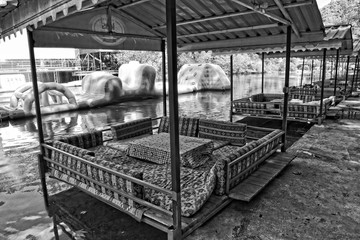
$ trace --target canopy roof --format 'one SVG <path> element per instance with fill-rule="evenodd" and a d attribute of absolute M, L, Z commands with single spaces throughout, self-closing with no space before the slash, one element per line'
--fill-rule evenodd
<path fill-rule="evenodd" d="M 27 27 L 34 29 L 35 47 L 65 47 L 128 50 L 161 50 L 161 41 L 166 37 L 165 0 L 23 0 L 18 0 L 19 4 L 15 7 L 10 7 L 0 15 L 0 34 L 2 39 Z M 235 49 L 249 50 L 260 46 L 264 49 L 274 46 L 285 46 L 286 40 L 286 26 L 291 25 L 293 33 L 293 42 L 302 44 L 315 42 L 323 39 L 325 30 L 317 4 L 315 0 L 177 0 L 177 42 L 179 51 L 194 51 L 218 49 L 220 52 Z M 108 36 L 109 31 L 112 35 Z"/>
<path fill-rule="evenodd" d="M 353 48 L 352 29 L 351 25 L 338 25 L 336 26 L 327 26 L 325 30 L 326 34 L 322 41 L 315 42 L 311 44 L 303 45 L 299 45 L 293 44 L 291 56 L 294 57 L 308 57 L 319 58 L 323 56 L 323 48 L 328 50 L 326 54 L 329 57 L 335 57 L 339 48 L 339 56 L 348 56 L 353 54 Z M 271 52 L 270 51 L 264 56 L 267 58 L 278 58 L 285 57 L 285 49 L 277 48 L 273 48 Z"/>

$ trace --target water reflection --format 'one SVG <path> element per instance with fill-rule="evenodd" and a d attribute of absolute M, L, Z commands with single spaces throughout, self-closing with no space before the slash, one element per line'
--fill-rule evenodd
<path fill-rule="evenodd" d="M 36 153 L 38 149 L 37 134 L 37 124 L 35 118 L 3 122 L 0 128 L 0 214 L 1 218 L 0 225 L 0 239 L 17 236 L 27 233 L 38 237 L 41 231 L 48 232 L 52 224 L 52 220 L 41 215 L 41 221 L 28 222 L 24 223 L 22 219 L 27 216 L 39 216 L 39 212 L 44 212 L 43 203 L 38 172 Z M 162 116 L 163 112 L 162 98 L 139 101 L 135 101 L 98 108 L 73 112 L 49 115 L 43 117 L 43 128 L 45 140 L 52 139 L 58 136 L 87 131 L 94 129 L 100 129 L 116 123 L 125 122 L 144 117 L 154 117 Z M 178 99 L 179 105 L 179 116 L 195 116 L 223 120 L 229 120 L 230 104 L 230 91 L 217 91 L 215 92 L 203 92 L 180 95 Z M 261 92 L 261 75 L 242 75 L 234 77 L 234 95 L 235 99 L 249 96 Z M 265 85 L 266 93 L 281 93 L 284 82 L 282 75 L 267 75 Z M 68 184 L 49 179 L 47 186 L 51 195 L 61 192 L 69 188 Z M 299 77 L 292 76 L 290 86 L 299 84 Z M 114 236 L 115 240 L 122 234 Z M 12 229 L 10 232 L 3 229 Z M 309 82 L 309 77 L 304 82 Z"/>

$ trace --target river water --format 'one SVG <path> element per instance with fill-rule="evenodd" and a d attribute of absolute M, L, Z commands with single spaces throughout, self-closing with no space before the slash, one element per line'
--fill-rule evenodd
<path fill-rule="evenodd" d="M 48 217 L 44 206 L 37 168 L 36 153 L 38 149 L 36 118 L 1 122 L 0 129 L 0 239 L 53 239 L 52 220 Z M 110 125 L 145 117 L 154 117 L 162 116 L 163 110 L 162 99 L 153 99 L 149 100 L 128 102 L 95 109 L 43 116 L 43 127 L 45 139 L 52 139 L 57 136 L 103 128 Z M 229 120 L 230 102 L 230 91 L 212 91 L 208 92 L 191 93 L 180 95 L 178 99 L 179 105 L 179 116 L 194 116 L 222 120 Z M 234 99 L 245 97 L 261 92 L 261 75 L 235 75 L 234 80 Z M 265 75 L 265 93 L 281 93 L 284 85 L 284 75 Z M 49 193 L 53 194 L 68 188 L 66 184 L 49 179 L 48 183 Z M 300 84 L 300 76 L 292 75 L 290 81 L 290 86 L 296 86 Z M 310 78 L 306 75 L 303 83 L 310 83 Z"/>

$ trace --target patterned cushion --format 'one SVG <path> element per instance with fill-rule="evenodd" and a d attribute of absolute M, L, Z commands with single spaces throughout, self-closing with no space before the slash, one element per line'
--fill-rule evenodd
<path fill-rule="evenodd" d="M 289 104 L 288 107 L 288 117 L 295 117 L 300 118 L 313 119 L 317 117 L 320 113 L 320 107 L 315 105 L 305 104 Z M 283 107 L 284 106 L 280 105 L 280 112 L 282 116 L 283 114 Z"/>
<path fill-rule="evenodd" d="M 215 172 L 216 168 L 214 160 L 209 160 L 205 165 L 201 166 L 196 169 L 192 169 L 183 167 L 180 168 L 181 199 L 182 200 L 181 207 L 182 216 L 189 216 L 193 214 L 201 208 L 213 191 L 215 184 L 216 177 L 215 176 Z M 126 156 L 121 156 L 113 159 L 118 165 L 125 166 L 132 170 L 143 174 L 143 180 L 161 187 L 168 189 L 172 189 L 171 180 L 171 165 L 167 164 L 163 165 L 159 165 L 147 162 Z M 163 194 L 151 189 L 145 187 L 144 192 L 144 199 L 167 210 L 172 210 L 172 205 L 171 198 Z"/>
<path fill-rule="evenodd" d="M 234 145 L 239 145 L 241 146 L 246 144 L 246 138 L 245 140 L 247 125 L 245 124 L 228 122 L 202 119 L 200 119 L 199 124 L 199 138 L 205 138 L 217 140 L 227 141 Z"/>
<path fill-rule="evenodd" d="M 56 141 L 53 141 L 53 147 L 78 157 L 84 157 L 85 155 L 94 156 L 95 154 L 94 152 L 84 149 L 77 147 L 73 145 L 58 141 L 54 140 Z M 51 156 L 52 160 L 72 169 L 76 169 L 77 163 L 78 165 L 78 160 L 72 157 L 62 153 L 56 151 L 52 151 Z M 64 169 L 63 168 L 53 164 L 54 163 L 50 163 L 50 167 L 66 173 L 69 175 L 73 176 L 74 175 L 71 171 Z"/>
<path fill-rule="evenodd" d="M 198 128 L 199 120 L 198 118 L 194 118 L 180 117 L 179 120 L 179 134 L 182 135 L 187 136 L 196 137 L 198 133 Z M 169 133 L 170 129 L 169 127 L 170 123 L 170 121 L 169 117 L 165 116 L 164 115 L 161 119 L 159 126 L 158 133 L 164 132 Z"/>
<path fill-rule="evenodd" d="M 242 147 L 234 146 L 229 146 L 229 145 L 218 149 L 213 152 L 213 157 L 216 161 L 216 175 L 217 177 L 215 189 L 215 194 L 218 195 L 224 195 L 226 190 L 227 164 L 232 161 L 239 157 L 240 157 L 239 150 Z"/>
<path fill-rule="evenodd" d="M 145 118 L 137 120 L 136 120 L 125 123 L 123 123 L 116 125 L 112 126 L 111 128 L 112 134 L 113 132 L 114 139 L 118 140 L 130 138 L 146 134 L 152 134 L 152 125 L 151 118 Z"/>
<path fill-rule="evenodd" d="M 296 94 L 292 94 L 291 96 L 290 94 L 290 99 L 299 99 L 306 103 L 307 102 L 314 101 L 315 99 L 315 95 L 304 95 Z"/>
<path fill-rule="evenodd" d="M 94 131 L 92 132 L 84 133 L 80 134 L 72 135 L 65 138 L 60 138 L 59 141 L 66 143 L 82 148 L 86 149 L 98 146 L 103 144 L 102 131 Z"/>
<path fill-rule="evenodd" d="M 235 101 L 234 100 L 233 105 L 235 112 L 239 113 L 254 114 L 265 114 L 266 112 L 266 105 L 265 103 L 257 102 L 249 102 Z"/>
<path fill-rule="evenodd" d="M 129 156 L 138 158 L 160 164 L 171 164 L 170 143 L 170 137 L 168 133 L 160 133 L 160 134 L 149 136 L 145 138 L 139 139 L 134 141 L 129 144 L 129 148 L 128 150 Z M 181 165 L 186 167 L 195 168 L 203 164 L 209 159 L 209 155 L 212 153 L 213 147 L 213 143 L 211 140 L 185 136 L 179 136 L 180 157 Z"/>
<path fill-rule="evenodd" d="M 197 212 L 205 203 L 213 192 L 215 185 L 215 165 L 208 171 L 198 171 L 187 168 L 181 168 L 180 173 L 181 197 L 181 215 L 185 217 L 189 217 Z M 143 177 L 145 181 L 167 189 L 171 189 L 171 165 L 155 165 L 150 171 L 144 172 Z M 167 210 L 172 211 L 172 200 L 170 196 L 164 194 L 154 190 L 145 188 L 144 195 L 144 199 Z"/>

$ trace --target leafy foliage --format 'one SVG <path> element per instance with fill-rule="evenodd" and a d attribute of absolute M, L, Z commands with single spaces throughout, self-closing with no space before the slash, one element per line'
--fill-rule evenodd
<path fill-rule="evenodd" d="M 332 0 L 328 5 L 324 6 L 321 10 L 322 17 L 325 25 L 332 25 L 351 24 L 353 27 L 353 33 L 355 38 L 360 38 L 360 0 Z"/>

